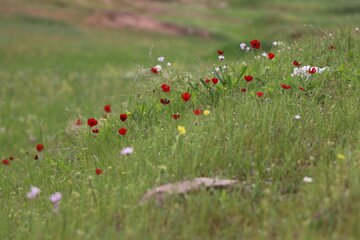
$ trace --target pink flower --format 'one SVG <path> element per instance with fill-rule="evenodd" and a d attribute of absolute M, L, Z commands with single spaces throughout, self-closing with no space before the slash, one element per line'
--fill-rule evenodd
<path fill-rule="evenodd" d="M 27 198 L 30 199 L 35 199 L 41 192 L 41 190 L 39 188 L 32 186 L 31 185 L 30 192 L 27 193 Z"/>

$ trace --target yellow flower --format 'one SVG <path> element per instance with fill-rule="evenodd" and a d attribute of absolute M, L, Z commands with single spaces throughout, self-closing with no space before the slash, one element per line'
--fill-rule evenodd
<path fill-rule="evenodd" d="M 186 128 L 183 126 L 178 126 L 177 129 L 178 127 L 178 131 L 180 135 L 182 135 L 186 134 Z"/>
<path fill-rule="evenodd" d="M 126 113 L 127 115 L 131 115 L 132 113 L 128 111 Z"/>
<path fill-rule="evenodd" d="M 337 154 L 337 159 L 340 160 L 345 160 L 346 156 L 342 154 L 338 153 L 340 154 Z"/>
<path fill-rule="evenodd" d="M 203 114 L 206 116 L 210 115 L 210 110 L 204 110 Z"/>

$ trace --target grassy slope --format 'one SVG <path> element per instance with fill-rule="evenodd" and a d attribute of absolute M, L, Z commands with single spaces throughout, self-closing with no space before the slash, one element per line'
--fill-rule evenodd
<path fill-rule="evenodd" d="M 221 238 L 267 239 L 275 238 L 326 239 L 330 237 L 354 239 L 359 235 L 358 227 L 359 171 L 358 162 L 360 151 L 358 147 L 360 136 L 358 105 L 360 101 L 358 94 L 360 89 L 358 65 L 360 52 L 359 35 L 349 31 L 335 33 L 335 38 L 310 38 L 291 46 L 291 52 L 283 51 L 272 61 L 265 59 L 255 60 L 251 52 L 246 59 L 249 66 L 247 73 L 255 75 L 256 79 L 248 85 L 242 80 L 232 88 L 223 89 L 220 85 L 214 96 L 205 92 L 204 97 L 192 89 L 193 100 L 185 104 L 180 98 L 180 93 L 189 88 L 184 75 L 166 69 L 163 76 L 147 77 L 140 83 L 138 92 L 145 94 L 141 99 L 132 99 L 128 108 L 113 104 L 115 111 L 102 126 L 100 134 L 94 139 L 85 128 L 81 134 L 68 134 L 57 148 L 60 153 L 50 155 L 46 152 L 43 160 L 35 162 L 28 158 L 13 162 L 10 168 L 2 168 L 2 205 L 8 207 L 2 209 L 1 216 L 9 216 L 1 226 L 2 238 L 9 236 L 24 238 L 30 234 L 34 238 L 54 238 L 71 239 L 123 237 L 133 239 L 153 239 Z M 163 208 L 151 203 L 141 206 L 138 201 L 143 193 L 152 186 L 198 176 L 237 178 L 242 184 L 232 192 L 216 191 L 211 194 L 204 191 L 181 198 L 174 197 L 165 202 Z M 329 66 L 331 70 L 308 81 L 290 77 L 292 59 L 319 66 Z M 157 100 L 164 95 L 157 86 L 166 81 L 172 86 L 171 105 L 165 107 L 160 105 Z M 64 196 L 59 214 L 55 215 L 50 211 L 49 194 L 60 190 Z M 43 189 L 40 198 L 31 202 L 23 198 L 31 184 Z M 122 148 L 131 145 L 137 152 L 129 157 L 121 157 L 118 153 Z M 134 112 L 126 123 L 118 121 L 118 113 L 127 110 Z M 195 116 L 191 111 L 198 107 L 211 110 L 210 116 Z M 116 130 L 125 125 L 129 131 L 125 137 L 117 136 Z M 187 134 L 179 137 L 176 129 L 179 124 L 187 127 Z M 177 121 L 171 119 L 170 114 L 179 110 L 183 116 Z M 284 91 L 279 87 L 284 81 L 293 86 L 292 90 Z M 241 63 L 231 62 L 235 74 L 241 71 Z M 260 99 L 255 97 L 253 91 L 264 90 L 265 96 Z M 302 181 L 304 176 L 311 176 L 315 181 L 309 185 Z M 250 91 L 246 94 L 240 93 L 238 88 L 246 85 Z M 192 78 L 195 84 L 197 77 L 209 75 L 205 72 L 199 72 Z M 103 169 L 103 174 L 97 177 L 94 172 L 97 167 Z M 296 89 L 300 84 L 309 90 L 303 92 Z M 346 156 L 345 160 L 336 159 L 339 152 Z M 302 120 L 294 121 L 295 114 L 300 114 Z M 329 50 L 329 44 L 336 44 L 336 50 Z M 153 93 L 147 94 L 146 88 L 157 90 Z M 145 103 L 143 110 L 137 108 Z M 231 78 L 236 79 L 229 69 Z M 96 116 L 103 115 L 99 110 Z"/>
<path fill-rule="evenodd" d="M 295 58 L 307 63 L 323 66 L 327 65 L 338 70 L 322 77 L 316 82 L 321 83 L 311 97 L 287 95 L 276 96 L 264 101 L 260 113 L 255 99 L 234 93 L 227 95 L 216 104 L 200 99 L 202 107 L 211 106 L 212 115 L 208 118 L 197 118 L 191 114 L 191 107 L 185 111 L 179 123 L 170 122 L 169 113 L 145 117 L 139 122 L 129 121 L 127 140 L 116 139 L 110 128 L 94 140 L 86 134 L 78 139 L 62 135 L 66 125 L 80 114 L 86 118 L 93 115 L 100 116 L 104 103 L 111 103 L 116 113 L 132 108 L 137 101 L 132 100 L 129 107 L 121 103 L 127 100 L 137 74 L 135 63 L 147 67 L 155 64 L 154 58 L 161 54 L 185 67 L 194 80 L 203 76 L 215 57 L 212 53 L 218 48 L 225 48 L 228 58 L 238 55 L 238 42 L 256 37 L 268 41 L 288 38 L 289 34 L 303 29 L 302 24 L 308 21 L 320 26 L 336 25 L 345 21 L 355 23 L 359 16 L 348 11 L 356 8 L 356 1 L 348 1 L 341 6 L 346 14 L 329 14 L 330 4 L 312 4 L 312 11 L 306 11 L 310 3 L 302 1 L 285 5 L 293 10 L 285 13 L 280 7 L 265 11 L 266 3 L 260 1 L 255 12 L 248 8 L 240 16 L 237 9 L 216 10 L 192 9 L 185 7 L 177 19 L 164 15 L 154 17 L 189 24 L 210 29 L 222 37 L 210 41 L 188 37 L 166 37 L 159 35 L 126 30 L 122 31 L 92 30 L 79 25 L 79 18 L 69 22 L 46 20 L 20 15 L 0 15 L 0 124 L 7 130 L 0 134 L 1 156 L 15 155 L 16 159 L 9 168 L 0 167 L 1 197 L 0 219 L 5 219 L 0 227 L 0 238 L 7 236 L 26 238 L 30 232 L 34 238 L 52 238 L 55 234 L 60 238 L 108 237 L 118 235 L 137 239 L 151 234 L 152 238 L 174 235 L 181 237 L 199 236 L 261 238 L 281 236 L 306 238 L 308 233 L 320 236 L 332 233 L 356 237 L 358 186 L 357 148 L 359 133 L 356 121 L 359 117 L 355 108 L 359 104 L 357 58 L 348 59 L 347 35 L 336 40 L 337 51 L 328 52 L 328 39 L 319 47 L 316 39 L 300 45 L 308 51 L 282 55 L 265 78 L 274 84 L 272 88 L 278 90 L 278 81 L 286 80 L 291 70 L 290 62 Z M 189 196 L 184 200 L 176 198 L 169 201 L 163 209 L 150 205 L 142 207 L 137 206 L 138 198 L 151 186 L 194 176 L 214 176 L 233 177 L 246 182 L 244 188 L 229 194 L 220 191 L 210 196 L 206 193 Z M 142 96 L 150 107 L 158 103 L 158 85 L 164 80 L 156 79 L 149 83 L 147 74 L 144 80 L 140 80 L 136 92 L 157 89 L 155 96 Z M 63 191 L 64 197 L 59 216 L 54 216 L 50 211 L 48 195 L 55 191 Z M 24 197 L 30 185 L 36 185 L 42 188 L 42 198 L 30 204 Z M 35 143 L 40 141 L 46 144 L 46 158 L 38 162 L 33 161 Z M 136 154 L 128 158 L 117 157 L 118 150 L 127 145 L 135 146 Z M 188 134 L 179 140 L 173 153 L 177 123 L 188 127 Z M 288 133 L 294 123 L 292 119 L 295 114 L 302 115 L 301 128 Z M 92 180 L 93 187 L 89 187 L 88 176 L 94 176 L 95 167 L 104 168 L 104 174 Z M 311 175 L 316 183 L 305 186 L 301 180 L 304 175 Z M 335 163 L 335 155 L 340 152 L 347 155 L 347 161 Z M 261 73 L 265 68 L 254 62 L 250 71 Z M 99 6 L 91 5 L 79 11 L 83 14 Z M 218 15 L 227 17 L 221 25 L 215 20 Z M 354 57 L 359 55 L 359 45 L 352 47 Z M 187 22 L 185 13 L 192 14 L 193 22 Z M 92 188 L 96 193 L 96 203 L 89 192 Z M 151 58 L 147 55 L 152 46 L 156 46 Z M 116 128 L 120 125 L 116 116 L 112 116 Z M 183 67 L 178 80 L 185 79 Z M 249 26 L 236 24 L 248 21 Z M 240 60 L 253 61 L 251 56 Z M 122 231 L 114 230 L 119 223 Z M 203 11 L 205 17 L 194 14 Z M 296 14 L 302 8 L 301 18 Z M 179 72 L 176 63 L 173 72 Z M 193 126 L 194 121 L 199 122 L 199 126 Z M 179 102 L 178 93 L 174 101 Z M 279 226 L 281 219 L 287 220 Z M 179 85 L 176 89 L 187 87 Z M 231 61 L 231 65 L 240 65 Z"/>

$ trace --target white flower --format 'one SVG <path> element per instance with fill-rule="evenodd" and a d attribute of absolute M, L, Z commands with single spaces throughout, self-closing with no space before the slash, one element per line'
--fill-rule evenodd
<path fill-rule="evenodd" d="M 30 199 L 35 199 L 41 192 L 41 190 L 39 188 L 32 186 L 31 185 L 30 192 L 27 193 L 27 198 Z"/>
<path fill-rule="evenodd" d="M 172 65 L 170 61 L 169 63 L 168 61 L 167 66 L 171 66 Z"/>
<path fill-rule="evenodd" d="M 313 181 L 314 180 L 310 177 L 305 176 L 303 179 L 304 182 L 308 183 L 312 183 Z"/>
<path fill-rule="evenodd" d="M 299 115 L 295 115 L 294 119 L 295 117 L 295 120 L 300 120 L 301 118 L 301 116 Z"/>
<path fill-rule="evenodd" d="M 219 61 L 222 61 L 226 58 L 222 55 L 219 55 L 218 57 Z"/>
<path fill-rule="evenodd" d="M 250 47 L 246 47 L 246 51 L 249 52 L 251 50 Z"/>
<path fill-rule="evenodd" d="M 160 72 L 162 69 L 161 65 L 156 65 L 154 68 L 158 71 L 156 72 Z"/>
<path fill-rule="evenodd" d="M 279 43 L 275 41 L 271 44 L 273 44 L 273 46 L 277 46 L 278 44 Z"/>
<path fill-rule="evenodd" d="M 269 55 L 267 53 L 263 52 L 262 55 L 263 57 L 267 57 Z"/>
<path fill-rule="evenodd" d="M 293 74 L 292 72 L 291 76 L 296 76 L 307 77 L 309 78 L 312 74 L 308 71 L 311 69 L 315 69 L 316 72 L 314 73 L 318 73 L 320 74 L 329 69 L 328 67 L 321 68 L 317 67 L 313 67 L 309 65 L 305 66 L 296 68 L 293 69 Z"/>
<path fill-rule="evenodd" d="M 133 153 L 134 151 L 135 150 L 131 147 L 125 147 L 127 148 L 123 148 L 121 151 L 121 154 L 124 155 L 129 155 Z"/>
<path fill-rule="evenodd" d="M 245 43 L 241 43 L 240 46 L 241 49 L 244 50 L 246 49 L 246 44 Z"/>
<path fill-rule="evenodd" d="M 162 56 L 160 57 L 158 57 L 158 61 L 161 62 L 163 62 L 165 58 Z"/>
<path fill-rule="evenodd" d="M 359 32 L 360 30 L 359 26 L 358 28 L 357 26 L 355 29 L 356 32 Z"/>

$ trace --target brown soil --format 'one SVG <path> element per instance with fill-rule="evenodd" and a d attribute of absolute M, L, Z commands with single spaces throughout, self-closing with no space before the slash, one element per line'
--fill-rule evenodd
<path fill-rule="evenodd" d="M 205 30 L 194 28 L 182 26 L 175 24 L 171 23 L 163 22 L 144 16 L 129 12 L 99 12 L 86 19 L 86 23 L 90 25 L 103 27 L 116 28 L 122 28 L 126 27 L 140 29 L 164 34 L 174 36 L 185 35 L 189 35 L 201 37 L 206 38 L 211 38 L 212 34 Z"/>

